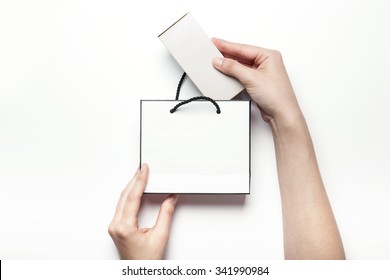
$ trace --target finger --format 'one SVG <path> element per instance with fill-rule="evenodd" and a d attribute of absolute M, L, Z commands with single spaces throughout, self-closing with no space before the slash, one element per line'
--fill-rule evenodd
<path fill-rule="evenodd" d="M 126 201 L 128 195 L 136 179 L 137 175 L 140 170 L 138 168 L 137 170 L 133 176 L 133 177 L 122 191 L 116 207 L 115 213 L 113 218 L 112 223 L 117 223 L 115 222 L 119 221 L 122 216 L 123 211 Z"/>
<path fill-rule="evenodd" d="M 244 62 L 246 64 L 251 64 L 255 63 L 260 64 L 268 57 L 271 52 L 271 50 L 259 47 L 243 44 L 235 43 L 220 39 L 212 38 L 212 41 L 215 45 L 226 57 L 234 59 L 240 61 Z"/>
<path fill-rule="evenodd" d="M 169 236 L 169 232 L 174 212 L 176 204 L 178 200 L 178 195 L 169 195 L 163 202 L 160 208 L 160 209 L 154 230 L 154 232 L 160 236 L 162 238 L 167 240 Z"/>
<path fill-rule="evenodd" d="M 233 77 L 237 79 L 246 87 L 250 85 L 255 70 L 249 67 L 244 65 L 239 62 L 229 58 L 218 57 L 213 59 L 212 63 L 215 68 L 221 72 L 225 74 Z"/>
<path fill-rule="evenodd" d="M 129 192 L 127 196 L 123 210 L 122 217 L 121 219 L 125 222 L 135 227 L 139 227 L 138 226 L 137 218 L 141 202 L 142 196 L 147 184 L 148 175 L 149 173 L 149 169 L 147 164 L 143 164 L 140 171 L 138 172 Z"/>

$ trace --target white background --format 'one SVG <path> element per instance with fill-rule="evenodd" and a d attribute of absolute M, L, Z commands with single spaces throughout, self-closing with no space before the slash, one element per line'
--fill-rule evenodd
<path fill-rule="evenodd" d="M 280 50 L 311 131 L 322 173 L 343 239 L 348 259 L 390 259 L 390 147 L 390 78 L 389 0 L 348 1 L 344 0 L 316 1 L 178 1 L 99 1 L 1 0 L 0 5 L 0 259 L 117 259 L 116 250 L 107 233 L 107 227 L 113 214 L 119 194 L 138 166 L 139 152 L 139 99 L 172 99 L 182 71 L 156 36 L 186 12 L 190 11 L 208 35 Z M 247 196 L 182 196 L 177 208 L 166 257 L 172 259 L 283 259 L 281 211 L 271 131 L 252 107 L 252 181 L 251 194 Z M 146 196 L 140 215 L 141 226 L 152 226 L 163 196 Z M 183 88 L 183 98 L 199 94 L 188 79 Z"/>

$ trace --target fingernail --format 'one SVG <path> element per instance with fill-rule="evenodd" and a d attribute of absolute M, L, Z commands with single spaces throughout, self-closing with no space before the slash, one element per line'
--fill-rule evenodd
<path fill-rule="evenodd" d="M 169 198 L 171 202 L 171 203 L 175 205 L 177 203 L 178 199 L 178 195 L 171 194 L 169 197 Z"/>
<path fill-rule="evenodd" d="M 141 167 L 141 170 L 139 171 L 144 172 L 146 170 L 147 166 L 147 164 L 143 163 Z"/>
<path fill-rule="evenodd" d="M 219 57 L 217 57 L 213 59 L 212 62 L 215 67 L 221 67 L 223 63 L 224 59 L 225 58 Z"/>

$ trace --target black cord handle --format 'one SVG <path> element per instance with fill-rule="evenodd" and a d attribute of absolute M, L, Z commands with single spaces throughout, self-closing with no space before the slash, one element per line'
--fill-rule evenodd
<path fill-rule="evenodd" d="M 216 102 L 216 101 L 209 97 L 203 96 L 197 96 L 181 102 L 176 105 L 176 106 L 169 111 L 172 113 L 173 113 L 181 106 L 189 103 L 193 101 L 200 100 L 206 100 L 212 102 L 214 106 L 215 106 L 217 110 L 216 111 L 217 114 L 220 114 L 221 112 L 219 105 Z"/>
<path fill-rule="evenodd" d="M 186 72 L 184 72 L 181 77 L 177 87 L 175 100 L 179 100 L 179 96 L 181 89 L 183 83 L 186 77 Z"/>
<path fill-rule="evenodd" d="M 173 108 L 169 111 L 172 113 L 174 113 L 180 106 L 184 105 L 193 101 L 200 100 L 205 100 L 209 101 L 213 103 L 217 110 L 216 109 L 217 114 L 220 114 L 221 112 L 219 105 L 216 102 L 216 101 L 209 97 L 201 96 L 197 97 L 194 97 L 187 100 L 183 101 L 179 103 Z M 184 72 L 181 77 L 177 87 L 175 100 L 178 100 L 179 98 L 180 93 L 182 85 L 187 75 L 186 72 Z"/>

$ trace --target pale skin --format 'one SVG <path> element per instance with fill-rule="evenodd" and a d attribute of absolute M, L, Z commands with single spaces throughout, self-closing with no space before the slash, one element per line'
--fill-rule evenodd
<path fill-rule="evenodd" d="M 149 172 L 149 167 L 144 163 L 139 171 L 137 171 L 132 179 L 122 192 L 112 221 L 109 226 L 108 230 L 116 246 L 121 259 L 139 259 L 152 259 L 157 260 L 163 258 L 165 250 L 169 237 L 170 227 L 176 203 L 178 199 L 178 195 L 169 195 L 162 203 L 157 219 L 156 224 L 151 228 L 140 228 L 138 224 L 138 215 L 141 203 L 142 196 L 146 186 Z"/>
<path fill-rule="evenodd" d="M 213 58 L 212 64 L 218 71 L 238 79 L 245 87 L 247 92 L 259 108 L 263 120 L 270 125 L 274 140 L 282 207 L 284 240 L 284 254 L 286 259 L 345 259 L 345 255 L 342 242 L 334 216 L 321 177 L 309 131 L 292 87 L 280 53 L 276 51 L 248 45 L 233 43 L 219 39 L 213 38 L 212 41 L 225 57 Z M 148 167 L 144 165 L 145 170 L 136 172 L 135 176 L 122 193 L 115 215 L 108 229 L 122 259 L 162 259 L 169 236 L 169 230 L 176 202 L 177 196 L 169 196 L 162 204 L 156 224 L 152 229 L 142 229 L 138 227 L 137 217 L 143 191 L 147 185 Z"/>
<path fill-rule="evenodd" d="M 247 45 L 232 43 L 223 40 L 213 39 L 214 43 L 226 58 L 217 58 L 213 60 L 214 67 L 223 73 L 237 78 L 245 87 L 248 93 L 257 104 L 260 109 L 262 117 L 271 127 L 274 139 L 279 183 L 282 205 L 284 240 L 284 253 L 286 259 L 346 259 L 340 235 L 321 177 L 309 131 L 284 66 L 281 54 L 276 51 Z"/>

